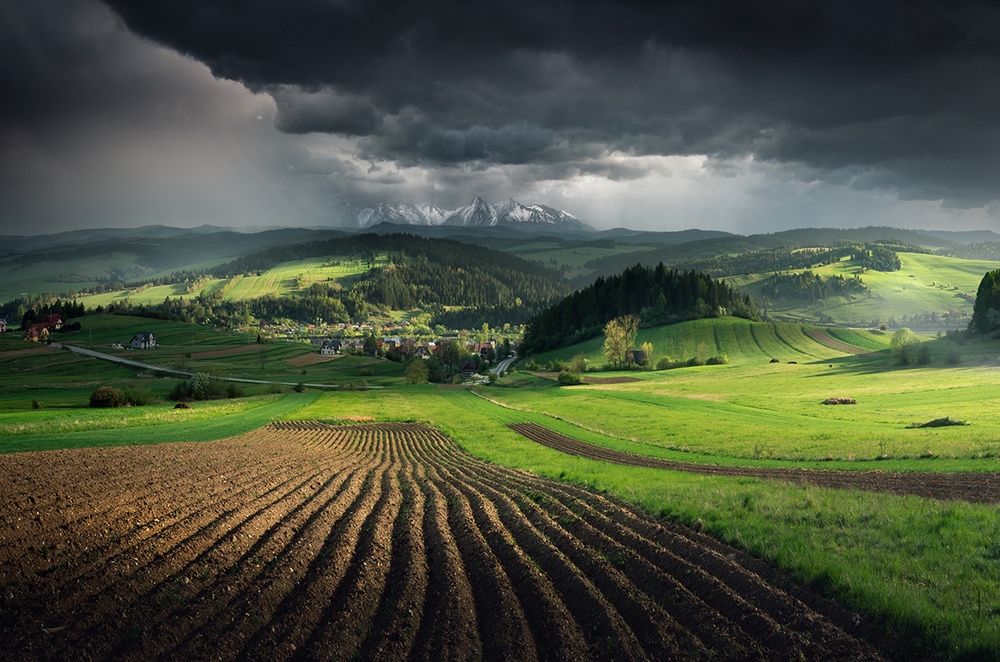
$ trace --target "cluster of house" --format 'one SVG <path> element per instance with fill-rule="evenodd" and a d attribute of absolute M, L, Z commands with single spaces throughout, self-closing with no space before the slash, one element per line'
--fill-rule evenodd
<path fill-rule="evenodd" d="M 291 325 L 287 324 L 279 325 L 270 325 L 261 323 L 261 332 L 265 332 L 273 337 L 308 337 L 321 336 L 325 334 L 341 334 L 345 332 L 361 334 L 376 332 L 376 327 L 370 324 L 330 323 Z M 380 324 L 377 328 L 384 331 L 394 331 L 405 332 L 411 325 L 406 321 L 397 321 Z"/>
<path fill-rule="evenodd" d="M 313 339 L 311 343 L 320 345 L 319 353 L 325 355 L 341 353 L 348 350 L 359 350 L 370 356 L 383 355 L 388 352 L 394 352 L 405 360 L 412 358 L 427 358 L 438 353 L 441 348 L 445 347 L 453 341 L 458 341 L 458 338 L 443 338 L 437 341 L 420 341 L 414 338 L 404 340 L 399 337 L 385 337 L 376 339 L 374 346 L 365 346 L 364 338 L 336 339 Z M 482 360 L 486 360 L 487 356 L 491 350 L 495 352 L 495 342 L 477 342 L 465 346 L 469 351 L 478 354 Z"/>
<path fill-rule="evenodd" d="M 24 340 L 35 342 L 43 342 L 48 341 L 51 331 L 61 329 L 65 322 L 64 317 L 60 314 L 50 314 L 41 321 L 31 325 L 25 330 L 22 336 Z M 4 331 L 6 326 L 4 323 Z"/>

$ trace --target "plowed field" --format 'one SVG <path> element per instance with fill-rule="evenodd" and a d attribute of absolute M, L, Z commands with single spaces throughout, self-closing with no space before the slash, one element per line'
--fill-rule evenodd
<path fill-rule="evenodd" d="M 413 424 L 331 425 L 281 422 L 236 438 L 214 442 L 27 453 L 0 456 L 0 580 L 3 586 L 0 654 L 10 659 L 148 659 L 581 660 L 591 659 L 878 660 L 875 650 L 849 635 L 860 618 L 821 600 L 797 600 L 798 590 L 751 559 L 701 534 L 654 520 L 636 508 L 604 495 L 478 461 L 437 431 Z"/>
<path fill-rule="evenodd" d="M 946 473 L 818 470 L 786 468 L 753 468 L 676 462 L 609 449 L 580 441 L 532 423 L 520 423 L 507 426 L 526 438 L 564 453 L 629 466 L 669 469 L 704 475 L 735 477 L 750 477 L 804 483 L 839 489 L 856 489 L 877 492 L 888 492 L 903 495 L 915 495 L 942 500 L 961 500 L 979 503 L 1000 503 L 1000 475 L 993 473 Z"/>

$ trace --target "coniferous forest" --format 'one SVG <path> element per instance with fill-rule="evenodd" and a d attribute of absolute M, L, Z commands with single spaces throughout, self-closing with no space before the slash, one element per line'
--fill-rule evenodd
<path fill-rule="evenodd" d="M 599 279 L 591 286 L 580 290 L 535 316 L 527 325 L 522 346 L 522 355 L 536 353 L 576 343 L 598 335 L 609 320 L 628 314 L 639 315 L 642 326 L 653 326 L 694 319 L 729 315 L 751 319 L 756 318 L 756 309 L 752 300 L 723 282 L 694 271 L 683 272 L 669 269 L 661 263 L 655 267 L 633 266 L 619 275 Z"/>

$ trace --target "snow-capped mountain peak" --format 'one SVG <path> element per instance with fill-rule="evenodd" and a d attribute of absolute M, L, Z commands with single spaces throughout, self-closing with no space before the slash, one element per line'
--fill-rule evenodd
<path fill-rule="evenodd" d="M 525 206 L 510 197 L 492 206 L 480 197 L 476 197 L 470 204 L 451 211 L 441 209 L 430 204 L 382 203 L 369 207 L 354 205 L 345 205 L 342 211 L 342 224 L 358 227 L 370 227 L 383 223 L 401 225 L 475 227 L 515 226 L 549 227 L 582 230 L 592 229 L 570 213 L 558 210 L 542 205 Z"/>

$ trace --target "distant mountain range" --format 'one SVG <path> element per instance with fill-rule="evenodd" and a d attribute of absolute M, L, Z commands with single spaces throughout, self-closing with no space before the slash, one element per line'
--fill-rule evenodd
<path fill-rule="evenodd" d="M 347 204 L 340 209 L 336 220 L 342 227 L 369 228 L 382 224 L 476 228 L 515 227 L 521 229 L 540 229 L 548 231 L 560 231 L 565 230 L 595 232 L 593 228 L 570 213 L 542 205 L 524 205 L 510 198 L 496 204 L 489 204 L 478 196 L 470 204 L 454 210 L 447 210 L 428 204 L 394 203 L 380 203 L 374 206 Z"/>

